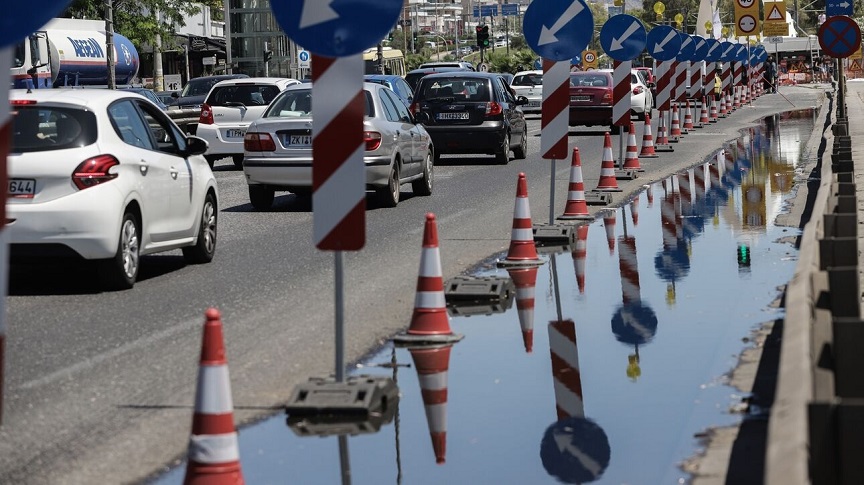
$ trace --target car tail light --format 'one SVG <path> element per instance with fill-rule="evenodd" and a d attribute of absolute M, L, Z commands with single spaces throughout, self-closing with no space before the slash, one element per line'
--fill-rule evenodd
<path fill-rule="evenodd" d="M 493 102 L 487 102 L 485 114 L 488 118 L 490 116 L 494 116 L 502 114 L 503 110 L 502 105 L 497 102 L 491 101 Z"/>
<path fill-rule="evenodd" d="M 375 151 L 380 147 L 382 138 L 381 134 L 378 132 L 365 131 L 364 133 L 365 151 Z"/>
<path fill-rule="evenodd" d="M 203 104 L 201 107 L 201 111 L 199 119 L 199 124 L 205 124 L 207 125 L 214 124 L 214 121 L 212 109 L 208 104 Z"/>
<path fill-rule="evenodd" d="M 119 161 L 113 156 L 109 155 L 100 155 L 84 161 L 76 167 L 72 174 L 72 181 L 76 187 L 80 190 L 92 187 L 111 180 L 117 178 L 117 174 L 113 174 L 109 173 L 110 168 L 119 165 Z"/>
<path fill-rule="evenodd" d="M 409 109 L 412 114 L 412 115 L 416 116 L 420 111 L 420 109 L 419 104 L 415 102 L 410 105 Z"/>
<path fill-rule="evenodd" d="M 16 100 L 11 100 L 11 105 L 14 106 L 18 106 L 33 105 L 37 104 L 37 100 L 27 99 L 14 99 Z"/>
<path fill-rule="evenodd" d="M 636 86 L 633 90 L 632 94 L 637 95 L 642 93 L 643 91 L 642 87 L 640 86 Z"/>
<path fill-rule="evenodd" d="M 272 137 L 267 133 L 247 132 L 244 138 L 244 150 L 252 152 L 276 151 L 276 146 Z"/>
<path fill-rule="evenodd" d="M 611 89 L 607 89 L 604 93 L 601 102 L 601 104 L 611 104 L 613 100 L 613 93 Z"/>

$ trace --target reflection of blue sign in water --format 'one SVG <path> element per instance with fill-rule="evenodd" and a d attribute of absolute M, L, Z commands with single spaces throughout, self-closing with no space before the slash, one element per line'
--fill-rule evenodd
<path fill-rule="evenodd" d="M 677 60 L 680 62 L 690 61 L 693 57 L 696 49 L 696 45 L 691 36 L 687 34 L 682 33 L 680 34 L 681 42 L 681 46 L 678 53 L 675 58 Z"/>
<path fill-rule="evenodd" d="M 655 272 L 661 279 L 667 282 L 674 282 L 682 279 L 689 274 L 689 257 L 687 251 L 686 241 L 679 239 L 675 247 L 665 248 L 655 257 Z"/>
<path fill-rule="evenodd" d="M 545 432 L 541 442 L 540 456 L 543 466 L 549 475 L 564 483 L 584 483 L 594 481 L 600 478 L 608 466 L 611 458 L 611 450 L 608 438 L 604 430 L 594 422 L 580 417 L 571 417 L 553 423 Z"/>
<path fill-rule="evenodd" d="M 519 16 L 519 4 L 512 3 L 510 4 L 505 3 L 501 5 L 501 12 L 502 16 Z"/>
<path fill-rule="evenodd" d="M 658 320 L 654 311 L 649 307 L 639 302 L 625 304 L 619 307 L 613 317 L 611 323 L 613 333 L 618 341 L 632 345 L 642 345 L 646 344 L 652 340 L 656 333 L 658 324 Z"/>
<path fill-rule="evenodd" d="M 636 18 L 629 15 L 623 14 L 610 17 L 603 26 L 600 33 L 600 41 L 603 49 L 613 60 L 624 61 L 631 60 L 639 56 L 645 48 L 647 39 L 647 33 L 642 23 Z"/>
<path fill-rule="evenodd" d="M 533 50 L 543 58 L 555 61 L 562 61 L 570 59 L 584 50 L 590 41 L 593 34 L 594 24 L 593 15 L 584 0 L 535 0 L 528 6 L 523 19 L 523 33 L 526 41 Z"/>
<path fill-rule="evenodd" d="M 270 3 L 274 16 L 288 37 L 316 54 L 331 57 L 342 57 L 360 53 L 364 50 L 376 45 L 393 27 L 402 12 L 403 0 L 283 0 Z"/>
<path fill-rule="evenodd" d="M 681 39 L 677 30 L 669 26 L 656 26 L 647 34 L 647 48 L 648 52 L 654 59 L 663 61 L 674 59 L 678 53 L 681 46 Z"/>

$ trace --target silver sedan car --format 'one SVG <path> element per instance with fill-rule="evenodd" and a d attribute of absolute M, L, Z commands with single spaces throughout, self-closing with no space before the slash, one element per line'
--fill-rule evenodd
<path fill-rule="evenodd" d="M 289 191 L 302 196 L 312 193 L 312 88 L 310 83 L 290 86 L 273 100 L 261 118 L 251 123 L 245 134 L 243 168 L 248 187 L 251 205 L 259 211 L 271 208 L 275 191 Z M 363 85 L 365 100 L 364 135 L 365 146 L 366 188 L 374 191 L 383 205 L 393 207 L 399 203 L 401 185 L 411 182 L 413 193 L 424 196 L 431 195 L 433 186 L 433 144 L 430 136 L 422 124 L 418 123 L 393 91 L 382 85 L 368 82 Z"/>

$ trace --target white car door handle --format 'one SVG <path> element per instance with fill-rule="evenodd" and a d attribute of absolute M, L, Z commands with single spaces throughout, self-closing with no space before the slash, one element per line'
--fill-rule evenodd
<path fill-rule="evenodd" d="M 173 167 L 172 166 L 169 170 L 172 179 L 177 179 L 178 173 L 177 169 L 176 169 Z"/>
<path fill-rule="evenodd" d="M 143 160 L 142 159 L 139 166 L 139 170 L 142 175 L 146 175 L 148 171 L 149 167 L 147 163 Z"/>

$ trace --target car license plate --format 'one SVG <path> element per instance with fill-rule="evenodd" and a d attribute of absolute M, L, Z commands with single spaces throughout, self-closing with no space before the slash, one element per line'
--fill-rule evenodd
<path fill-rule="evenodd" d="M 529 107 L 540 107 L 540 102 L 534 101 L 530 102 L 528 104 Z"/>
<path fill-rule="evenodd" d="M 582 95 L 578 95 L 576 96 L 571 96 L 571 101 L 582 102 L 591 101 L 591 96 Z"/>
<path fill-rule="evenodd" d="M 312 142 L 312 135 L 290 135 L 287 137 L 287 146 L 298 147 L 307 147 L 311 146 Z"/>
<path fill-rule="evenodd" d="M 443 113 L 437 113 L 437 119 L 442 120 L 465 120 L 469 119 L 469 113 L 465 112 L 447 112 Z"/>
<path fill-rule="evenodd" d="M 35 195 L 35 179 L 10 179 L 8 182 L 8 194 L 10 197 L 31 198 Z"/>
<path fill-rule="evenodd" d="M 245 135 L 245 130 L 235 129 L 230 129 L 226 131 L 226 137 L 229 138 L 243 138 Z"/>

